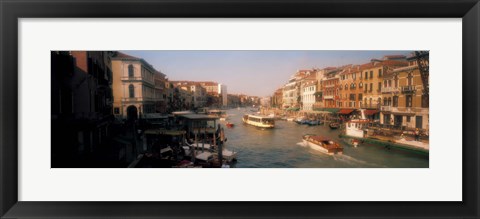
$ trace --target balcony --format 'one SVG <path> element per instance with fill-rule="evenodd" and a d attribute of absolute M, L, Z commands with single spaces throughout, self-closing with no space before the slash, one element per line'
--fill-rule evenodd
<path fill-rule="evenodd" d="M 391 111 L 392 109 L 392 107 L 390 106 L 381 106 L 381 111 Z"/>
<path fill-rule="evenodd" d="M 414 85 L 408 85 L 406 86 L 402 86 L 401 89 L 402 93 L 414 93 L 416 90 Z"/>
<path fill-rule="evenodd" d="M 122 102 L 136 102 L 151 101 L 155 101 L 155 98 L 147 97 L 134 97 L 130 98 L 122 98 Z"/>
<path fill-rule="evenodd" d="M 332 95 L 326 95 L 322 98 L 327 99 L 334 99 L 334 96 Z"/>
<path fill-rule="evenodd" d="M 399 90 L 399 88 L 397 87 L 382 87 L 382 88 L 381 92 L 384 93 L 398 92 Z"/>
<path fill-rule="evenodd" d="M 154 86 L 155 85 L 153 81 L 149 80 L 145 79 L 147 78 L 139 77 L 121 77 L 121 80 L 124 82 L 142 82 L 150 84 Z"/>

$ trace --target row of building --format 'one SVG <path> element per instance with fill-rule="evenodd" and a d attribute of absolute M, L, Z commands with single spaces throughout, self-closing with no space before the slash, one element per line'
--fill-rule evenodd
<path fill-rule="evenodd" d="M 227 106 L 227 89 L 226 85 L 215 82 L 175 81 L 169 80 L 165 74 L 157 70 L 143 59 L 135 57 L 119 52 L 115 52 L 111 59 L 112 73 L 112 87 L 114 99 L 113 104 L 115 117 L 126 118 L 133 117 L 151 113 L 168 113 L 173 111 L 194 109 L 208 106 L 221 107 Z"/>
<path fill-rule="evenodd" d="M 271 106 L 277 108 L 290 111 L 295 111 L 299 110 L 303 112 L 324 111 L 336 112 L 347 115 L 357 109 L 365 109 L 364 111 L 372 120 L 381 124 L 392 125 L 400 127 L 428 129 L 429 120 L 428 67 L 428 52 L 417 52 L 408 57 L 403 55 L 395 55 L 385 56 L 381 59 L 372 59 L 370 62 L 358 65 L 348 65 L 337 67 L 329 67 L 321 69 L 300 70 L 295 73 L 284 86 L 276 90 L 271 98 Z"/>
<path fill-rule="evenodd" d="M 93 155 L 103 154 L 98 151 L 107 150 L 107 144 L 111 146 L 108 150 L 114 151 L 119 158 L 114 160 L 131 160 L 120 158 L 133 153 L 126 153 L 134 149 L 126 146 L 122 149 L 111 149 L 115 145 L 132 145 L 113 136 L 126 136 L 114 121 L 135 119 L 150 113 L 166 113 L 182 110 L 191 110 L 202 107 L 222 107 L 228 104 L 227 86 L 214 82 L 170 81 L 165 74 L 156 69 L 145 60 L 115 51 L 51 51 L 51 102 L 52 132 L 54 136 L 52 140 L 52 162 L 57 164 L 74 163 L 70 161 L 86 154 Z M 89 160 L 82 156 L 83 161 Z"/>

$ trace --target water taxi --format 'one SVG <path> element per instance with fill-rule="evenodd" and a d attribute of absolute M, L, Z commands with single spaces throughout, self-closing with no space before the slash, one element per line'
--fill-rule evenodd
<path fill-rule="evenodd" d="M 313 149 L 329 155 L 340 154 L 344 153 L 343 152 L 343 147 L 339 144 L 328 138 L 316 135 L 312 135 L 308 134 L 303 136 L 303 140 L 304 144 L 309 146 L 309 147 Z"/>
<path fill-rule="evenodd" d="M 248 114 L 243 116 L 242 121 L 247 124 L 262 128 L 274 128 L 275 122 L 273 118 L 269 117 L 253 115 Z"/>

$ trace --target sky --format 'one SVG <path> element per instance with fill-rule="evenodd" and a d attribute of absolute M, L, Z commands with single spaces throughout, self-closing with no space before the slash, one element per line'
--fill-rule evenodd
<path fill-rule="evenodd" d="M 350 64 L 364 64 L 375 58 L 380 59 L 386 55 L 409 55 L 412 51 L 316 51 L 310 50 L 292 51 L 255 50 L 249 51 L 221 50 L 217 51 L 199 50 L 192 51 L 184 50 L 160 51 L 161 50 L 147 51 L 133 51 L 131 50 L 122 52 L 145 60 L 167 76 L 172 81 L 180 80 L 203 81 L 213 81 L 227 85 L 227 93 L 234 94 L 245 94 L 255 96 L 271 96 L 275 90 L 286 84 L 288 80 L 297 70 L 340 66 Z"/>

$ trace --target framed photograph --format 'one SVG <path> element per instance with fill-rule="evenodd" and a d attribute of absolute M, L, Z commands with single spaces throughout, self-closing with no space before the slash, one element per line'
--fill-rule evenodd
<path fill-rule="evenodd" d="M 0 214 L 2 218 L 54 217 L 163 218 L 195 217 L 250 218 L 276 217 L 349 218 L 381 217 L 390 218 L 479 218 L 478 171 L 478 77 L 480 4 L 476 1 L 300 1 L 150 1 L 2 1 L 1 56 L 1 178 Z"/>

